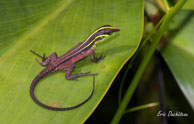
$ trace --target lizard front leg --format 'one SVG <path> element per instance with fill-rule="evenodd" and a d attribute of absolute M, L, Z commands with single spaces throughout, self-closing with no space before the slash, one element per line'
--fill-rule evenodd
<path fill-rule="evenodd" d="M 101 56 L 98 58 L 95 57 L 95 51 L 94 48 L 91 52 L 91 56 L 90 57 L 91 61 L 98 63 L 99 62 L 104 59 L 105 56 Z"/>
<path fill-rule="evenodd" d="M 31 50 L 30 49 L 31 52 L 41 58 L 42 60 L 40 63 L 39 60 L 36 59 L 36 60 L 40 65 L 44 66 L 48 66 L 50 64 L 54 63 L 58 58 L 57 54 L 55 52 L 50 55 L 49 57 L 45 57 L 45 53 L 42 55 L 44 56 L 42 56 Z"/>
<path fill-rule="evenodd" d="M 90 74 L 90 72 L 77 74 L 72 74 L 73 71 L 75 67 L 75 64 L 73 63 L 65 63 L 63 64 L 58 67 L 57 66 L 57 70 L 66 70 L 66 72 L 65 76 L 67 80 L 77 80 L 76 77 L 85 76 L 97 75 L 97 73 L 93 74 Z"/>

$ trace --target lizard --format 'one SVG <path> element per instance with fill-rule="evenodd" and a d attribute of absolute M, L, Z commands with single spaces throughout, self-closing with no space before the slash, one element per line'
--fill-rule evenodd
<path fill-rule="evenodd" d="M 119 32 L 120 30 L 119 28 L 113 27 L 109 25 L 104 25 L 96 30 L 85 40 L 74 47 L 68 51 L 63 55 L 59 57 L 57 56 L 56 52 L 52 53 L 49 57 L 45 57 L 45 52 L 42 56 L 31 50 L 30 51 L 42 59 L 40 63 L 36 58 L 36 60 L 41 66 L 45 67 L 34 79 L 31 84 L 30 89 L 30 94 L 33 101 L 44 108 L 52 110 L 60 111 L 71 110 L 79 107 L 85 103 L 92 97 L 94 90 L 95 83 L 95 79 L 94 79 L 97 74 L 91 74 L 90 72 L 77 74 L 72 74 L 73 71 L 75 67 L 75 63 L 89 55 L 90 55 L 90 57 L 91 61 L 96 62 L 96 63 L 101 61 L 106 56 L 101 56 L 98 58 L 95 57 L 95 52 L 96 44 L 104 38 L 110 35 L 115 32 Z M 66 80 L 78 80 L 75 78 L 82 76 L 88 76 L 93 75 L 93 89 L 89 97 L 79 104 L 75 105 L 76 106 L 62 108 L 60 107 L 55 107 L 47 105 L 38 100 L 34 93 L 35 88 L 39 81 L 44 77 L 52 73 L 56 72 L 59 71 L 66 71 L 65 76 Z"/>

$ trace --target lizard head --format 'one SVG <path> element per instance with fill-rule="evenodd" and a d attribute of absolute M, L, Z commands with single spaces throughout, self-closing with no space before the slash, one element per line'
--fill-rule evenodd
<path fill-rule="evenodd" d="M 95 39 L 95 44 L 101 42 L 103 38 L 104 38 L 111 35 L 115 32 L 119 32 L 121 30 L 119 28 L 113 27 L 109 25 L 105 25 L 97 29 L 97 31 L 95 35 L 96 35 L 96 39 L 95 37 L 96 41 Z"/>
<path fill-rule="evenodd" d="M 112 35 L 113 32 L 118 32 L 121 30 L 119 28 L 113 27 L 109 25 L 105 25 L 103 26 L 98 29 L 99 31 L 98 30 L 99 35 Z"/>

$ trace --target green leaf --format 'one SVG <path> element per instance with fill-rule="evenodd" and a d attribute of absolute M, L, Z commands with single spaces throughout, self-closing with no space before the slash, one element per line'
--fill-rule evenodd
<path fill-rule="evenodd" d="M 192 11 L 183 11 L 176 15 L 173 21 L 170 26 L 169 30 L 170 30 L 167 36 L 167 42 L 168 42 L 167 46 L 163 49 L 162 53 L 164 58 L 172 72 L 180 88 L 191 105 L 194 110 L 194 61 L 194 48 L 193 50 L 194 44 L 194 37 L 193 33 L 194 21 L 194 12 Z"/>
<path fill-rule="evenodd" d="M 137 48 L 141 39 L 143 30 L 143 0 L 135 1 L 137 0 L 105 0 L 107 1 L 99 0 L 94 1 L 92 0 L 63 0 L 65 1 L 57 0 L 20 0 L 22 1 L 1 0 L 0 5 L 0 79 L 0 123 L 5 124 L 15 123 L 24 124 L 29 123 L 49 124 L 83 123 L 92 113 L 108 90 L 119 71 L 126 62 L 133 54 Z M 118 27 L 121 30 L 119 34 L 113 36 L 97 46 L 96 51 L 96 56 L 104 55 L 106 56 L 104 60 L 98 64 L 92 63 L 88 57 L 80 62 L 76 63 L 76 67 L 73 73 L 88 72 L 100 74 L 96 78 L 96 87 L 93 97 L 84 105 L 76 109 L 69 111 L 53 111 L 45 109 L 34 103 L 30 96 L 29 91 L 30 85 L 33 79 L 43 68 L 35 60 L 36 56 L 29 52 L 29 50 L 33 50 L 40 54 L 46 53 L 47 56 L 54 52 L 61 56 L 68 50 L 84 40 L 97 28 L 106 24 Z M 64 78 L 65 72 L 57 72 L 42 79 L 37 86 L 35 90 L 35 93 L 39 100 L 46 104 L 54 106 L 65 107 L 76 105 L 88 97 L 92 88 L 92 77 L 81 77 L 77 79 L 80 81 L 69 81 Z"/>

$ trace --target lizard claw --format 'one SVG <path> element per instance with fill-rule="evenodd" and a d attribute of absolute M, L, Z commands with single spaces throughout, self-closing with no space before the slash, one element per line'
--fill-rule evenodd
<path fill-rule="evenodd" d="M 31 50 L 29 51 L 31 52 L 42 59 L 43 60 L 47 59 L 45 57 L 45 53 L 42 55 L 44 56 L 42 56 Z"/>
<path fill-rule="evenodd" d="M 103 55 L 99 57 L 99 59 L 100 61 L 104 59 L 106 57 Z"/>
<path fill-rule="evenodd" d="M 90 74 L 90 72 L 85 72 L 87 73 L 79 73 L 82 74 Z"/>
<path fill-rule="evenodd" d="M 105 55 L 101 55 L 102 56 L 98 57 L 102 59 L 105 58 Z"/>
<path fill-rule="evenodd" d="M 91 74 L 90 72 L 85 72 L 87 73 L 81 73 L 79 74 L 88 75 L 98 75 L 98 73 Z"/>
<path fill-rule="evenodd" d="M 46 60 L 45 53 L 43 53 L 42 61 L 45 61 Z"/>
<path fill-rule="evenodd" d="M 38 59 L 35 59 L 40 65 L 41 63 Z"/>
<path fill-rule="evenodd" d="M 98 59 L 97 57 L 94 62 L 98 63 L 99 62 L 105 58 L 106 57 L 102 55 L 102 57 L 101 55 Z"/>
<path fill-rule="evenodd" d="M 95 74 L 90 74 L 93 75 L 98 75 L 98 73 L 93 73 Z"/>

